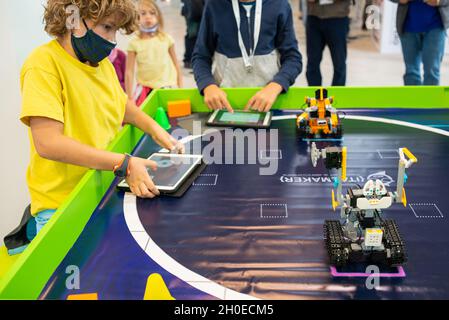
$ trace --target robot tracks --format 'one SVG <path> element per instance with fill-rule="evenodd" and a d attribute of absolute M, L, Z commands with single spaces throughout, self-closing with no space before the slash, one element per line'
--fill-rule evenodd
<path fill-rule="evenodd" d="M 384 233 L 383 242 L 385 250 L 381 252 L 366 252 L 364 253 L 352 251 L 351 246 L 351 241 L 347 239 L 344 235 L 341 223 L 340 221 L 332 220 L 326 220 L 324 226 L 324 238 L 326 247 L 330 261 L 330 264 L 339 267 L 344 266 L 349 262 L 357 262 L 368 261 L 383 264 L 392 267 L 398 266 L 407 262 L 407 257 L 405 245 L 398 230 L 397 223 L 393 220 L 385 220 L 382 224 L 382 228 Z"/>

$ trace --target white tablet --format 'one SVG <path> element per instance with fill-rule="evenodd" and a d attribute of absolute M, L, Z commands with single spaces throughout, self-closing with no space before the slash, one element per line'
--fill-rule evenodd
<path fill-rule="evenodd" d="M 149 160 L 155 161 L 158 166 L 156 172 L 149 168 L 148 167 L 148 172 L 156 187 L 162 192 L 171 193 L 176 192 L 183 183 L 194 171 L 202 162 L 203 156 L 199 155 L 174 154 L 164 153 L 155 153 L 149 157 Z M 117 187 L 126 191 L 130 190 L 126 180 L 122 180 Z"/>

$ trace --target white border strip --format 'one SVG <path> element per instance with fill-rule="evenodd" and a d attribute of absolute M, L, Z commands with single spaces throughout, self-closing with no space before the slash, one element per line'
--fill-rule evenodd
<path fill-rule="evenodd" d="M 171 257 L 158 246 L 145 231 L 138 215 L 136 203 L 136 197 L 132 194 L 126 193 L 124 199 L 124 214 L 126 223 L 133 237 L 139 245 L 155 263 L 159 264 L 164 269 L 193 287 L 212 296 L 220 299 L 241 300 L 258 300 L 258 298 L 229 289 L 194 272 L 185 267 Z M 417 124 L 402 121 L 383 118 L 360 116 L 346 116 L 345 119 L 387 123 L 410 127 L 443 135 L 449 137 L 449 132 L 439 129 Z M 271 120 L 278 120 L 295 119 L 297 115 L 286 115 L 282 116 L 274 116 Z M 179 141 L 185 143 L 202 136 L 198 135 L 196 136 L 188 136 Z"/>
<path fill-rule="evenodd" d="M 347 115 L 344 119 L 353 120 L 358 120 L 374 122 L 380 122 L 389 124 L 393 124 L 402 126 L 414 128 L 435 133 L 440 134 L 445 136 L 449 136 L 449 131 L 444 130 L 427 126 L 403 121 L 384 118 L 376 117 L 365 116 L 351 115 Z M 273 120 L 277 120 L 296 119 L 296 115 L 285 115 L 283 116 L 276 116 L 271 119 Z"/>
<path fill-rule="evenodd" d="M 145 231 L 137 212 L 136 196 L 130 193 L 126 193 L 124 197 L 124 214 L 126 223 L 133 237 L 139 245 L 151 259 L 168 272 L 186 282 L 190 285 L 199 290 L 220 299 L 256 300 L 256 298 L 249 295 L 240 293 L 236 291 L 226 288 L 190 270 L 178 262 L 161 249 Z"/>

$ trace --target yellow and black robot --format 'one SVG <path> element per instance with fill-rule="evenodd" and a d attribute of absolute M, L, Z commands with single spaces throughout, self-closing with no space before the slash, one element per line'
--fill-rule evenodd
<path fill-rule="evenodd" d="M 336 109 L 332 105 L 334 100 L 333 97 L 328 97 L 328 91 L 324 88 L 320 88 L 315 93 L 315 98 L 306 97 L 305 100 L 307 107 L 302 114 L 298 115 L 296 122 L 298 132 L 301 138 L 314 140 L 315 139 L 319 140 L 332 139 L 341 139 L 343 134 L 343 130 L 340 116 Z"/>

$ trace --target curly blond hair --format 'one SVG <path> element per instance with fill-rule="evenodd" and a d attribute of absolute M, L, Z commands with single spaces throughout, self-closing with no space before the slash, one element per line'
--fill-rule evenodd
<path fill-rule="evenodd" d="M 124 30 L 126 34 L 132 34 L 137 28 L 138 17 L 135 2 L 131 0 L 48 0 L 45 9 L 44 18 L 45 30 L 50 36 L 59 37 L 65 36 L 68 31 L 68 20 L 73 13 L 70 11 L 71 7 L 76 8 L 79 12 L 80 19 L 91 19 L 95 24 L 99 23 L 106 18 L 113 16 L 118 17 L 117 27 Z"/>

